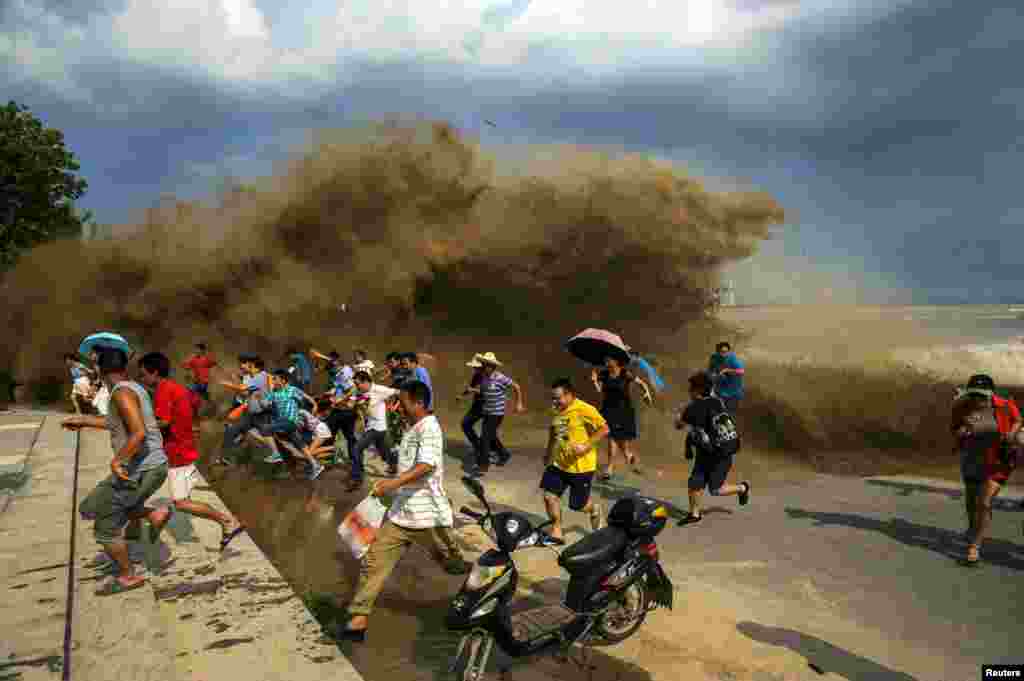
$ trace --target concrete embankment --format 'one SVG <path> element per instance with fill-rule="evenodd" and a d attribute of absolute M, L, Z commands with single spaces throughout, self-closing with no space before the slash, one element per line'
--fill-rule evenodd
<path fill-rule="evenodd" d="M 242 676 L 251 679 L 302 681 L 324 679 L 356 681 L 361 678 L 333 642 L 325 637 L 297 594 L 248 536 L 240 535 L 224 553 L 219 552 L 220 526 L 177 512 L 157 545 L 135 542 L 129 549 L 149 578 L 146 587 L 110 597 L 94 593 L 111 576 L 89 566 L 97 551 L 90 522 L 77 519 L 72 553 L 72 491 L 75 474 L 75 435 L 59 428 L 63 414 L 22 413 L 0 417 L 1 474 L 18 477 L 20 484 L 0 514 L 0 620 L 0 680 L 54 679 L 63 668 L 69 573 L 74 581 L 70 662 L 72 679 L 133 681 L 179 679 L 191 681 Z M 83 431 L 79 445 L 78 500 L 109 473 L 109 438 L 103 431 Z M 208 486 L 201 482 L 193 498 L 223 509 L 223 504 Z M 166 484 L 150 504 L 170 503 Z"/>

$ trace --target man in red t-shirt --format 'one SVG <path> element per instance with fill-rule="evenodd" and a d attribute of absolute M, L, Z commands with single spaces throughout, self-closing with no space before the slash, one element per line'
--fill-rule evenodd
<path fill-rule="evenodd" d="M 181 366 L 191 371 L 194 382 L 188 388 L 202 399 L 208 401 L 210 399 L 208 390 L 210 370 L 218 365 L 214 357 L 208 353 L 206 343 L 197 343 L 195 354 Z"/>
<path fill-rule="evenodd" d="M 194 463 L 199 455 L 195 445 L 193 431 L 194 395 L 183 386 L 168 378 L 170 367 L 170 360 L 161 353 L 149 353 L 139 360 L 141 372 L 141 382 L 154 392 L 154 411 L 164 437 L 164 447 L 168 460 L 168 480 L 175 509 L 197 517 L 205 518 L 219 523 L 222 527 L 221 550 L 233 539 L 245 530 L 229 515 L 217 511 L 204 503 L 193 501 L 190 497 L 199 475 Z"/>

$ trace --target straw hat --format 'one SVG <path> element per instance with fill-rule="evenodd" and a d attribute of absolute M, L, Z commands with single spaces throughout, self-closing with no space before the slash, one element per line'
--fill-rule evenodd
<path fill-rule="evenodd" d="M 482 364 L 489 364 L 495 366 L 502 366 L 502 363 L 498 361 L 493 352 L 489 352 L 485 353 L 478 353 L 474 355 L 474 361 L 480 362 Z"/>
<path fill-rule="evenodd" d="M 479 362 L 475 357 L 471 361 L 466 363 L 467 368 L 468 367 L 475 368 L 479 368 L 483 366 L 481 362 Z"/>

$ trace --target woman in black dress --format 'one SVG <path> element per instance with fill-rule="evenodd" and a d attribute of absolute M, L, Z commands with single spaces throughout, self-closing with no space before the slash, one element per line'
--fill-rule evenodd
<path fill-rule="evenodd" d="M 596 388 L 603 396 L 600 412 L 610 427 L 608 463 L 605 473 L 600 475 L 600 479 L 606 480 L 610 479 L 614 471 L 616 452 L 621 451 L 627 464 L 637 470 L 636 464 L 637 454 L 634 442 L 638 439 L 637 417 L 628 389 L 635 382 L 643 388 L 647 402 L 652 403 L 651 391 L 644 381 L 625 368 L 621 361 L 613 357 L 606 357 L 605 368 L 599 372 L 596 368 L 592 373 L 592 380 Z"/>

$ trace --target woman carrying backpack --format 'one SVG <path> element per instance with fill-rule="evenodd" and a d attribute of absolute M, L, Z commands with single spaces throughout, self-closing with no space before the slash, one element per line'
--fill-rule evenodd
<path fill-rule="evenodd" d="M 1015 467 L 1018 434 L 1023 424 L 1019 409 L 1013 400 L 1002 398 L 995 394 L 995 384 L 991 377 L 979 374 L 971 377 L 966 388 L 954 403 L 952 411 L 952 431 L 954 438 L 954 451 L 960 454 L 968 528 L 966 535 L 968 545 L 964 563 L 969 566 L 976 566 L 980 559 L 980 547 L 991 524 L 993 502 Z"/>
<path fill-rule="evenodd" d="M 688 448 L 692 442 L 695 450 L 695 459 L 688 483 L 689 513 L 679 524 L 683 525 L 697 522 L 702 519 L 702 496 L 705 488 L 714 496 L 724 496 L 737 495 L 740 506 L 749 503 L 751 484 L 744 480 L 738 485 L 725 483 L 733 465 L 734 455 L 739 449 L 740 440 L 733 421 L 721 399 L 711 395 L 713 381 L 704 371 L 688 378 L 691 402 L 677 418 L 675 424 L 677 429 L 686 430 Z"/>

